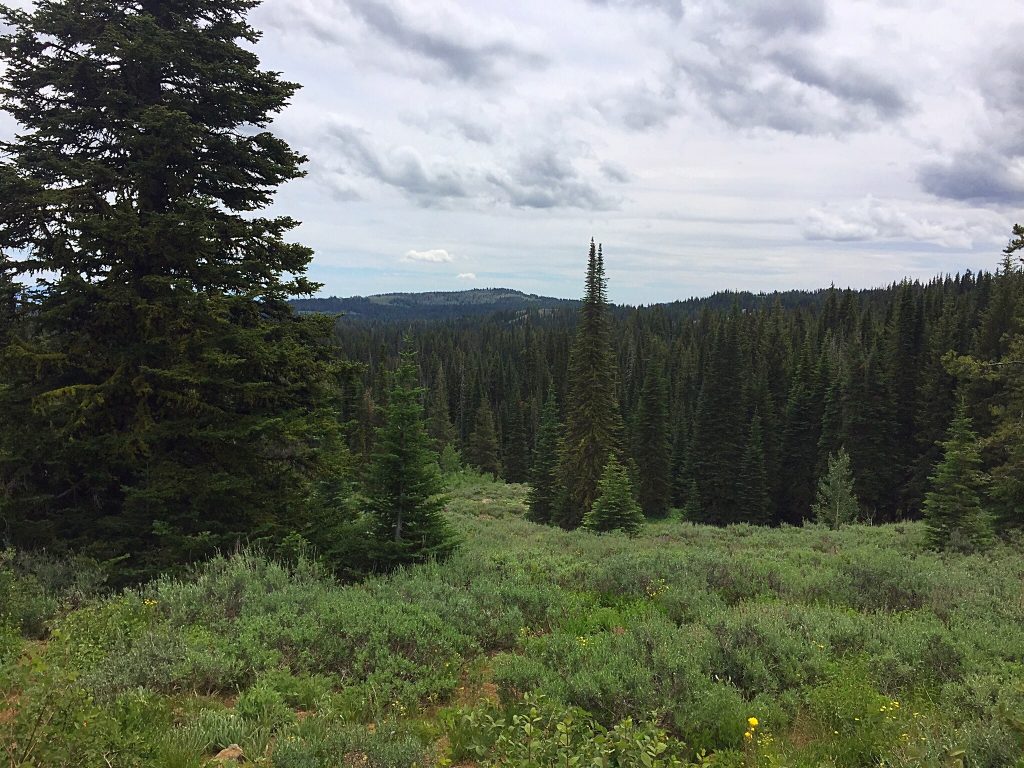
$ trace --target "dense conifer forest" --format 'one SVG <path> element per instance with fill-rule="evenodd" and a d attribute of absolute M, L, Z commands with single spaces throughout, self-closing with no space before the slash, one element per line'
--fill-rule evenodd
<path fill-rule="evenodd" d="M 709 768 L 1022 768 L 1024 757 L 1024 227 L 1017 225 L 993 272 L 966 272 L 872 289 L 736 293 L 642 307 L 610 306 L 607 285 L 617 249 L 580 238 L 578 302 L 498 290 L 318 300 L 307 272 L 314 253 L 291 239 L 295 218 L 265 214 L 281 184 L 302 178 L 307 161 L 269 128 L 299 87 L 259 64 L 250 0 L 40 0 L 28 9 L 0 7 L 0 104 L 19 128 L 0 148 L 0 755 L 10 768 L 181 768 L 246 763 L 274 768 Z"/>

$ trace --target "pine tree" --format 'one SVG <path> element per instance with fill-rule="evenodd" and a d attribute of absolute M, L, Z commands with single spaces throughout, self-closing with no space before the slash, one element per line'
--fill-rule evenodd
<path fill-rule="evenodd" d="M 509 403 L 506 409 L 507 416 L 505 428 L 503 432 L 504 440 L 501 463 L 504 479 L 513 483 L 521 483 L 527 481 L 529 470 L 529 455 L 528 440 L 524 418 L 525 402 L 516 399 Z"/>
<path fill-rule="evenodd" d="M 564 502 L 555 521 L 565 528 L 576 528 L 597 497 L 598 483 L 610 456 L 621 451 L 622 421 L 615 389 L 616 365 L 611 343 L 611 330 L 607 304 L 602 251 L 591 240 L 586 281 L 586 290 L 579 315 L 579 321 L 569 361 L 569 390 L 566 406 L 566 425 L 562 447 L 562 476 L 566 491 Z"/>
<path fill-rule="evenodd" d="M 830 455 L 826 472 L 819 480 L 816 498 L 812 511 L 817 522 L 826 524 L 835 531 L 843 525 L 853 522 L 858 518 L 860 509 L 853 487 L 853 480 L 849 455 L 844 448 L 840 447 L 839 451 Z"/>
<path fill-rule="evenodd" d="M 943 457 L 931 477 L 931 488 L 925 496 L 924 513 L 930 543 L 938 549 L 972 550 L 985 545 L 991 537 L 991 522 L 981 503 L 984 482 L 977 436 L 967 415 L 965 403 L 962 399 L 958 405 L 944 445 Z"/>
<path fill-rule="evenodd" d="M 739 511 L 736 517 L 737 521 L 755 524 L 767 524 L 770 520 L 770 500 L 765 462 L 765 454 L 760 415 L 756 412 L 752 418 L 740 471 L 740 482 Z"/>
<path fill-rule="evenodd" d="M 649 361 L 645 375 L 639 404 L 634 457 L 639 467 L 638 500 L 646 517 L 663 517 L 668 514 L 672 490 L 671 473 L 672 447 L 669 439 L 668 390 L 661 354 L 657 352 Z"/>
<path fill-rule="evenodd" d="M 553 385 L 549 390 L 543 409 L 533 459 L 530 478 L 531 487 L 528 496 L 528 508 L 527 517 L 534 522 L 543 523 L 550 523 L 560 506 L 561 498 L 561 488 L 559 470 L 559 443 L 562 427 L 559 421 L 554 389 Z"/>
<path fill-rule="evenodd" d="M 438 363 L 435 377 L 429 393 L 427 409 L 427 431 L 433 442 L 435 450 L 440 453 L 446 445 L 457 443 L 457 433 L 449 411 L 449 400 L 444 368 L 442 364 Z"/>
<path fill-rule="evenodd" d="M 436 456 L 430 448 L 421 401 L 423 389 L 418 386 L 418 371 L 413 352 L 406 345 L 383 413 L 384 422 L 377 432 L 374 449 L 366 475 L 367 511 L 373 523 L 373 555 L 377 567 L 386 570 L 401 565 L 446 557 L 455 547 L 455 538 L 443 516 L 443 488 Z"/>
<path fill-rule="evenodd" d="M 339 427 L 329 408 L 334 374 L 328 346 L 331 318 L 294 315 L 286 299 L 317 289 L 305 276 L 312 251 L 285 238 L 295 220 L 253 215 L 271 202 L 277 185 L 302 176 L 301 157 L 265 129 L 298 87 L 259 67 L 251 47 L 260 36 L 245 22 L 252 0 L 140 0 L 83 0 L 74 3 L 38 2 L 31 11 L 0 9 L 9 30 L 0 40 L 2 106 L 21 124 L 15 139 L 0 144 L 0 252 L 20 254 L 3 267 L 37 280 L 24 299 L 20 337 L 1 352 L 7 383 L 0 396 L 0 477 L 3 523 L 18 546 L 78 546 L 101 558 L 131 554 L 121 572 L 137 577 L 244 539 L 272 539 L 302 527 L 306 496 L 324 468 L 317 445 Z"/>
<path fill-rule="evenodd" d="M 493 413 L 485 397 L 481 402 L 476 414 L 473 431 L 470 435 L 466 445 L 465 458 L 467 463 L 482 472 L 491 474 L 498 478 L 501 474 L 501 464 L 499 456 L 499 447 L 497 434 L 495 428 Z"/>
<path fill-rule="evenodd" d="M 612 454 L 598 484 L 598 495 L 582 523 L 583 527 L 598 532 L 621 530 L 630 535 L 635 535 L 642 527 L 644 519 L 643 512 L 634 497 L 633 486 L 626 470 Z"/>

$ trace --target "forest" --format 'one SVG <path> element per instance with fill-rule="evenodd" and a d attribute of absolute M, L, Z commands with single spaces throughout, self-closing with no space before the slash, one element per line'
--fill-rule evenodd
<path fill-rule="evenodd" d="M 299 86 L 259 66 L 251 0 L 45 1 L 27 10 L 2 6 L 0 105 L 21 127 L 0 149 L 0 753 L 9 766 L 197 766 L 248 762 L 280 768 L 368 768 L 542 766 L 623 768 L 916 766 L 996 768 L 1024 763 L 1024 228 L 1016 224 L 992 272 L 965 272 L 871 289 L 736 293 L 631 308 L 608 302 L 608 272 L 617 250 L 581 236 L 578 302 L 501 290 L 319 300 L 308 272 L 314 252 L 291 238 L 298 220 L 266 212 L 279 186 L 302 177 L 307 160 L 270 129 Z"/>

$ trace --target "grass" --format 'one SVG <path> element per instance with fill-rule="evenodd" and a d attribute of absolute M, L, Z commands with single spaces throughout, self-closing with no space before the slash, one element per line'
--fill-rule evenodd
<path fill-rule="evenodd" d="M 982 557 L 929 552 L 920 524 L 845 528 L 707 528 L 673 520 L 650 524 L 638 538 L 559 531 L 523 521 L 525 488 L 463 475 L 453 479 L 449 513 L 467 544 L 449 563 L 420 566 L 355 585 L 340 585 L 309 558 L 284 566 L 251 552 L 215 559 L 184 578 L 162 578 L 137 590 L 90 598 L 98 579 L 85 572 L 77 579 L 9 554 L 0 565 L 0 734 L 10 766 L 197 766 L 228 745 L 237 743 L 253 763 L 271 766 L 377 768 L 470 762 L 481 765 L 794 766 L 1024 766 L 1024 562 L 1020 548 L 1002 544 Z"/>

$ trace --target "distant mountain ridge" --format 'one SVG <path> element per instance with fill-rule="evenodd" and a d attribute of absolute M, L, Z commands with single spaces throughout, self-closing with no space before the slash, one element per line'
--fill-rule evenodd
<path fill-rule="evenodd" d="M 297 299 L 290 302 L 298 312 L 338 313 L 352 319 L 373 320 L 416 320 L 449 319 L 487 315 L 499 312 L 519 312 L 535 310 L 555 310 L 576 307 L 579 301 L 540 296 L 511 289 L 497 288 L 484 288 L 459 291 L 408 293 L 393 293 L 364 296 Z"/>

